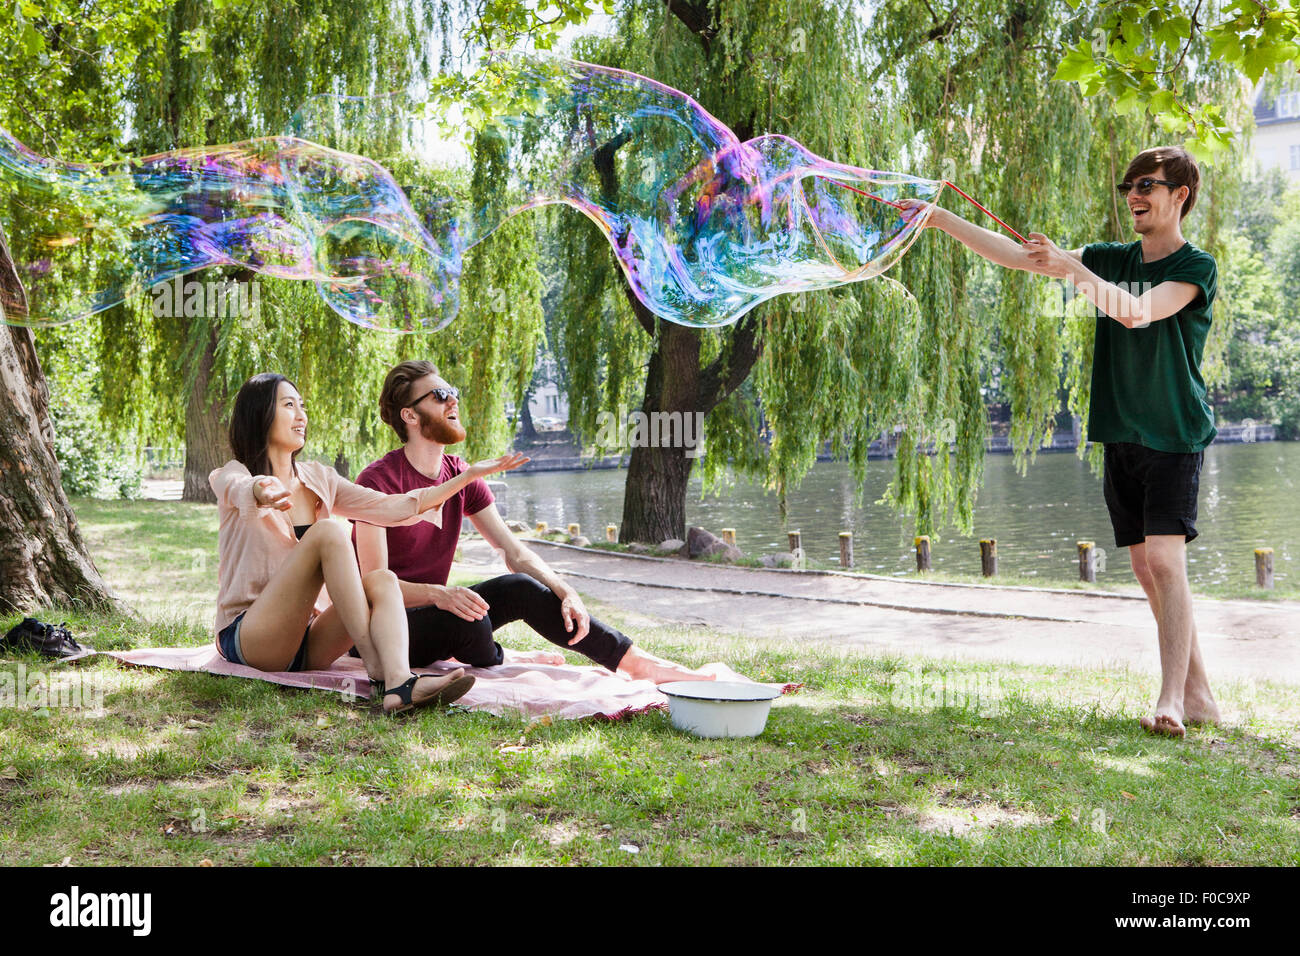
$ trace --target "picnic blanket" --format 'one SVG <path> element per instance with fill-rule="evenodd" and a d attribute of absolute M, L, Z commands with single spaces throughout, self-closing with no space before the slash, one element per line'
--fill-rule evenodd
<path fill-rule="evenodd" d="M 500 715 L 510 712 L 526 716 L 571 719 L 594 717 L 615 719 L 667 707 L 667 698 L 652 682 L 633 680 L 596 666 L 551 665 L 508 662 L 504 664 L 491 668 L 465 668 L 466 673 L 477 677 L 474 686 L 456 705 Z M 268 672 L 224 660 L 210 644 L 202 647 L 169 647 L 100 652 L 129 665 L 202 672 L 225 676 L 251 678 L 290 687 L 328 691 L 351 697 L 369 697 L 371 684 L 360 659 L 343 656 L 327 670 L 295 672 Z M 705 666 L 721 680 L 750 681 L 721 663 Z M 414 673 L 437 674 L 460 665 L 442 662 L 432 667 L 415 669 Z M 779 684 L 783 694 L 796 689 L 796 684 Z"/>

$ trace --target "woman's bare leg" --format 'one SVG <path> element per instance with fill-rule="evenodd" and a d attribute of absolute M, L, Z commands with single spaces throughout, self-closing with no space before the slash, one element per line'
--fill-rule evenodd
<path fill-rule="evenodd" d="M 360 579 L 370 607 L 370 636 L 374 663 L 367 666 L 372 676 L 377 670 L 386 687 L 400 686 L 412 676 L 409 661 L 408 630 L 404 604 L 396 575 L 387 570 L 375 570 Z M 353 642 L 335 608 L 331 606 L 312 623 L 308 638 L 307 669 L 326 669 L 352 646 Z M 456 669 L 451 673 L 434 676 L 422 676 L 413 689 L 413 701 L 429 697 L 463 675 L 463 669 Z M 396 695 L 386 693 L 385 698 L 391 708 L 401 701 Z"/>
<path fill-rule="evenodd" d="M 241 650 L 248 665 L 271 671 L 287 669 L 296 655 L 322 585 L 327 587 L 334 605 L 321 614 L 308 631 L 307 667 L 326 669 L 354 642 L 370 676 L 379 675 L 388 687 L 400 686 L 410 678 L 407 620 L 396 576 L 388 570 L 371 572 L 363 582 L 346 528 L 338 522 L 324 519 L 310 528 L 245 616 L 240 629 Z M 450 674 L 420 679 L 412 690 L 412 701 L 426 700 L 464 673 L 458 669 Z"/>
<path fill-rule="evenodd" d="M 322 585 L 328 585 L 338 619 L 362 655 L 370 674 L 381 673 L 370 638 L 370 610 L 346 527 L 334 520 L 322 520 L 310 528 L 244 616 L 240 629 L 241 652 L 249 665 L 263 670 L 278 671 L 288 667 L 298 650 Z"/>
<path fill-rule="evenodd" d="M 373 645 L 385 675 L 384 680 L 389 687 L 400 684 L 410 676 L 409 635 L 404 603 L 396 575 L 389 569 L 369 571 L 362 579 L 363 588 L 371 608 L 370 628 Z"/>

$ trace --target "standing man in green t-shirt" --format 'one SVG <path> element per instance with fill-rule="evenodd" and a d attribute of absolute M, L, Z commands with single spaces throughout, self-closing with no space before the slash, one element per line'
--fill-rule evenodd
<path fill-rule="evenodd" d="M 936 209 L 928 221 L 995 264 L 1064 280 L 1075 286 L 1098 310 L 1087 438 L 1105 445 L 1104 493 L 1118 547 L 1129 547 L 1133 571 L 1146 594 L 1158 625 L 1163 684 L 1153 715 L 1140 721 L 1148 731 L 1182 737 L 1188 722 L 1216 722 L 1221 718 L 1210 688 L 1198 644 L 1186 568 L 1186 543 L 1196 537 L 1197 497 L 1203 450 L 1217 434 L 1200 366 L 1217 288 L 1216 260 L 1183 239 L 1181 222 L 1195 205 L 1201 176 L 1193 158 L 1179 146 L 1144 150 L 1131 162 L 1118 189 L 1125 198 L 1139 239 L 1130 243 L 1097 243 L 1070 251 L 1060 249 L 1044 235 L 1032 232 L 1024 245 L 977 226 L 946 210 Z M 927 204 L 911 199 L 904 204 L 913 215 Z"/>

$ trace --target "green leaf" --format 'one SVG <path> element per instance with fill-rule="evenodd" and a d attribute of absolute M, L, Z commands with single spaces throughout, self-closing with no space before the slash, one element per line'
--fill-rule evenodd
<path fill-rule="evenodd" d="M 1235 66 L 1242 58 L 1242 45 L 1238 36 L 1231 32 L 1225 31 L 1214 36 L 1211 41 L 1210 57 Z"/>
<path fill-rule="evenodd" d="M 1252 84 L 1256 84 L 1268 69 L 1270 64 L 1270 58 L 1265 50 L 1258 48 L 1253 48 L 1244 54 L 1241 64 L 1241 69 L 1250 80 Z"/>
<path fill-rule="evenodd" d="M 24 23 L 21 40 L 24 51 L 28 56 L 36 56 L 45 51 L 46 47 L 45 38 L 29 23 Z"/>
<path fill-rule="evenodd" d="M 1144 53 L 1137 57 L 1128 65 L 1130 70 L 1138 70 L 1153 73 L 1157 70 L 1158 65 L 1154 57 L 1151 53 Z"/>
<path fill-rule="evenodd" d="M 1213 157 L 1213 152 L 1205 142 L 1200 138 L 1192 137 L 1184 140 L 1183 146 L 1199 163 L 1208 163 Z"/>
<path fill-rule="evenodd" d="M 1079 82 L 1097 75 L 1098 67 L 1091 53 L 1086 44 L 1081 42 L 1078 48 L 1071 50 L 1061 61 L 1054 76 L 1054 80 L 1066 82 Z"/>
<path fill-rule="evenodd" d="M 1173 92 L 1169 90 L 1161 90 L 1152 95 L 1147 104 L 1148 111 L 1154 116 L 1170 112 L 1175 108 L 1176 98 Z"/>
<path fill-rule="evenodd" d="M 1180 113 L 1172 112 L 1158 114 L 1156 117 L 1157 121 L 1165 133 L 1172 134 L 1186 130 L 1188 126 L 1186 118 Z"/>
<path fill-rule="evenodd" d="M 1112 97 L 1118 98 L 1129 91 L 1134 91 L 1138 90 L 1138 85 L 1134 79 L 1121 69 L 1113 67 L 1105 71 L 1104 78 L 1105 87 Z"/>
<path fill-rule="evenodd" d="M 1137 90 L 1127 89 L 1116 98 L 1114 102 L 1114 110 L 1121 115 L 1131 115 L 1139 109 L 1140 102 Z"/>
<path fill-rule="evenodd" d="M 1177 49 L 1180 43 L 1180 37 L 1174 29 L 1171 23 L 1165 22 L 1160 25 L 1154 32 L 1154 39 L 1168 50 L 1172 51 Z"/>
<path fill-rule="evenodd" d="M 1136 11 L 1127 10 L 1123 13 L 1120 28 L 1123 39 L 1125 47 L 1134 48 L 1140 44 L 1143 38 L 1143 31 L 1137 20 Z"/>
<path fill-rule="evenodd" d="M 1264 40 L 1270 43 L 1276 42 L 1283 36 L 1287 29 L 1287 25 L 1281 20 L 1271 15 L 1265 18 L 1262 27 L 1262 32 Z"/>

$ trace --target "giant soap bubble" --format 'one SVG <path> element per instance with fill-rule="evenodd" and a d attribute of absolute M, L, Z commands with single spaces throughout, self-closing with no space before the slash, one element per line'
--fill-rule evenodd
<path fill-rule="evenodd" d="M 296 113 L 285 135 L 226 146 L 193 148 L 107 165 L 78 165 L 41 158 L 0 130 L 0 212 L 25 296 L 0 282 L 0 302 L 7 321 L 25 324 L 65 323 L 105 309 L 164 280 L 214 266 L 234 266 L 267 276 L 310 281 L 339 315 L 363 326 L 403 332 L 440 328 L 457 315 L 462 255 L 510 217 L 540 204 L 563 203 L 585 214 L 607 237 L 636 297 L 660 318 L 695 327 L 727 325 L 776 294 L 827 288 L 880 275 L 905 253 L 934 206 L 906 219 L 895 204 L 907 197 L 934 203 L 943 182 L 858 168 L 819 158 L 788 137 L 771 134 L 743 142 L 686 94 L 635 74 L 563 59 L 514 54 L 499 56 L 450 94 L 313 98 Z M 472 190 L 465 129 L 496 156 L 501 178 L 488 189 Z"/>

